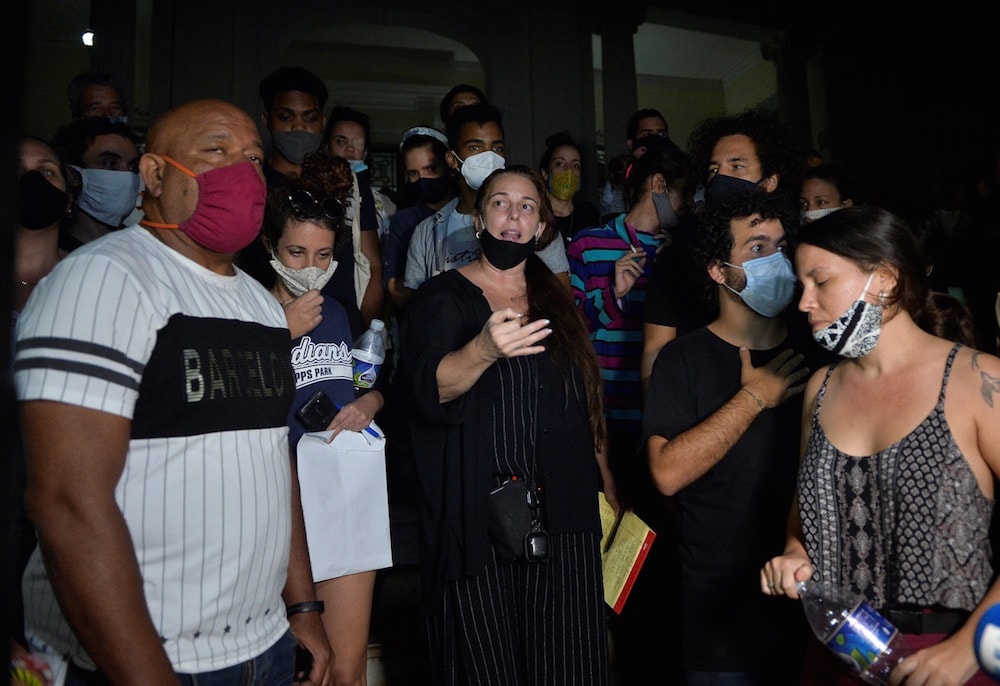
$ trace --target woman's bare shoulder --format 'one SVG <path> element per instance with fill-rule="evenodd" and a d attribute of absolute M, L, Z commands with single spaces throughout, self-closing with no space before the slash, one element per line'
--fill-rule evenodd
<path fill-rule="evenodd" d="M 952 367 L 949 388 L 954 384 L 975 404 L 983 403 L 987 407 L 1000 411 L 1000 357 L 967 347 L 963 347 L 957 353 Z"/>

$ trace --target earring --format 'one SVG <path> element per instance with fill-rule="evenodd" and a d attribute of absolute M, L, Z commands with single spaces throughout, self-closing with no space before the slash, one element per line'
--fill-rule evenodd
<path fill-rule="evenodd" d="M 886 301 L 887 295 L 884 290 L 880 290 L 878 294 L 878 297 L 880 306 L 884 306 Z"/>
<path fill-rule="evenodd" d="M 478 241 L 481 237 L 481 230 L 479 230 L 475 232 L 475 237 Z"/>

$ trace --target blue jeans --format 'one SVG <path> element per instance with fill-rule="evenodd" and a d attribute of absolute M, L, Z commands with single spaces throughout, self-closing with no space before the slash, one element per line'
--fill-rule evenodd
<path fill-rule="evenodd" d="M 685 675 L 685 686 L 778 686 L 775 684 L 765 684 L 757 674 L 749 672 L 712 672 L 688 670 Z"/>
<path fill-rule="evenodd" d="M 195 674 L 177 674 L 180 686 L 290 686 L 293 682 L 296 639 L 290 632 L 286 632 L 273 646 L 255 658 L 233 666 L 214 671 Z M 101 673 L 85 670 L 71 663 L 64 686 L 104 686 L 109 683 Z"/>

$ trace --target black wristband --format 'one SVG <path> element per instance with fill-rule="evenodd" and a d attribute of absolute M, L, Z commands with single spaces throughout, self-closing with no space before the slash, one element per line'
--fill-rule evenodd
<path fill-rule="evenodd" d="M 307 601 L 287 606 L 285 615 L 289 617 L 295 614 L 313 612 L 323 613 L 325 609 L 325 605 L 323 601 L 319 600 L 314 601 Z"/>

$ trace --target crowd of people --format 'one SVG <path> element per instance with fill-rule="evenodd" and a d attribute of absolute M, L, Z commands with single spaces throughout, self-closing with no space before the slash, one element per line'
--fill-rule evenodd
<path fill-rule="evenodd" d="M 334 447 L 344 435 L 385 442 L 381 459 L 412 465 L 418 516 L 418 560 L 427 672 L 409 682 L 442 685 L 626 685 L 649 680 L 688 686 L 781 686 L 861 683 L 811 636 L 797 599 L 797 583 L 813 578 L 850 588 L 898 624 L 914 651 L 896 667 L 892 683 L 983 684 L 972 641 L 977 621 L 1000 597 L 993 556 L 995 487 L 1000 473 L 1000 284 L 988 261 L 1000 246 L 1000 153 L 991 151 L 961 207 L 909 220 L 865 200 L 846 171 L 798 148 L 778 116 L 761 108 L 708 118 L 681 147 L 658 109 L 640 109 L 629 119 L 623 155 L 609 158 L 600 203 L 581 194 L 585 152 L 568 130 L 550 134 L 537 164 L 509 163 L 502 109 L 475 86 L 459 83 L 440 101 L 440 122 L 414 122 L 397 141 L 404 177 L 399 189 L 375 187 L 368 164 L 372 127 L 367 113 L 329 101 L 324 80 L 302 67 L 281 67 L 260 80 L 260 120 L 223 99 L 192 100 L 161 115 L 141 138 L 128 124 L 126 99 L 113 75 L 83 73 L 68 84 L 71 120 L 48 139 L 23 135 L 18 144 L 12 366 L 19 408 L 25 514 L 17 547 L 24 578 L 11 661 L 25 684 L 364 685 L 377 574 L 392 563 L 388 553 L 343 573 L 318 561 L 332 531 L 362 532 L 390 492 L 386 467 L 338 521 L 318 521 L 303 487 L 332 502 L 348 496 L 299 479 L 300 457 L 317 438 Z M 616 614 L 604 603 L 601 498 L 649 522 L 658 536 L 623 612 Z M 354 376 L 354 342 L 376 319 L 384 322 L 388 357 L 371 387 Z M 318 420 L 303 411 L 321 401 L 333 408 Z"/>

